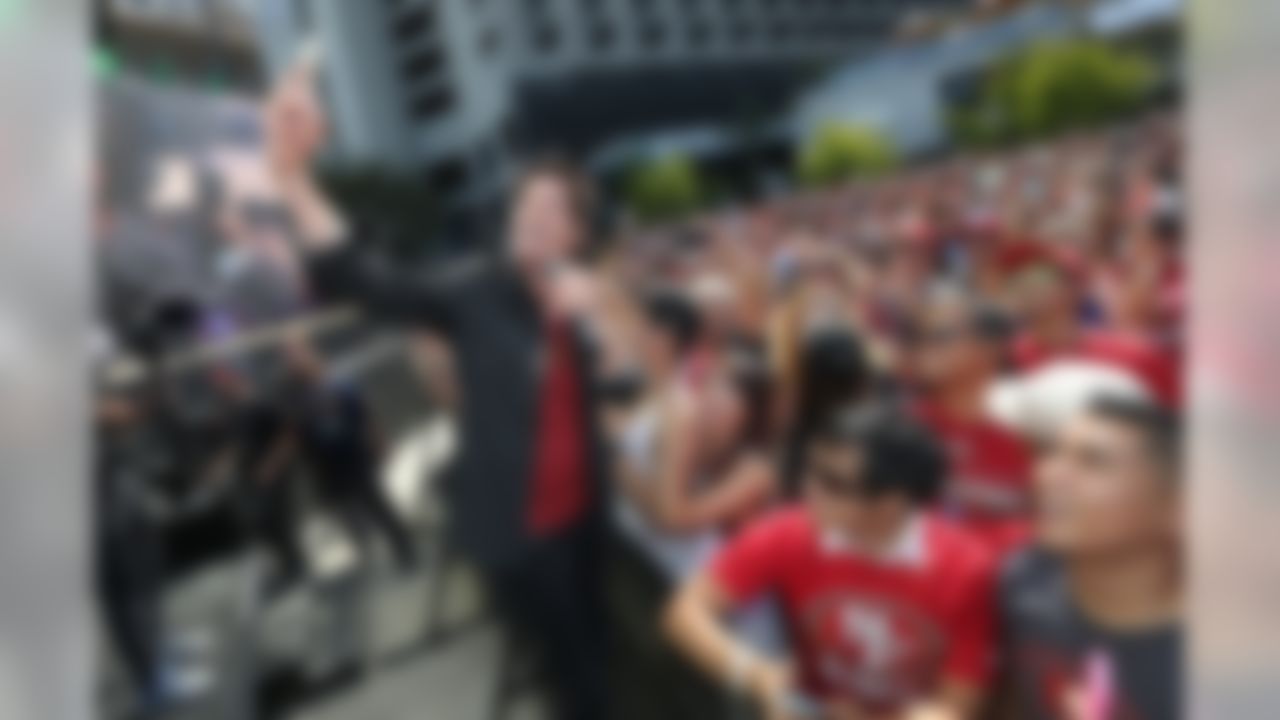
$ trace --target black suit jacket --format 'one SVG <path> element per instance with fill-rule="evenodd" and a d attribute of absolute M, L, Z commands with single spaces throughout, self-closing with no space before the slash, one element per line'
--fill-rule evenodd
<path fill-rule="evenodd" d="M 469 259 L 425 274 L 392 266 L 360 250 L 347 246 L 313 256 L 307 264 L 314 291 L 324 298 L 354 300 L 375 318 L 429 326 L 449 339 L 461 388 L 459 453 L 444 482 L 452 541 L 481 566 L 494 567 L 520 561 L 533 542 L 526 521 L 532 474 L 539 397 L 542 383 L 545 332 L 533 298 L 521 277 L 508 263 L 490 259 Z M 595 350 L 582 325 L 575 325 L 573 336 L 581 393 L 590 498 L 587 522 L 600 523 L 607 504 L 603 437 L 596 413 Z"/>

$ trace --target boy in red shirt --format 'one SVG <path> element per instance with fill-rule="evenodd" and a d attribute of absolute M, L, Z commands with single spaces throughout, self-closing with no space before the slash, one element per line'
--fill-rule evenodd
<path fill-rule="evenodd" d="M 921 386 L 921 396 L 914 408 L 915 414 L 941 441 L 949 459 L 949 474 L 942 496 L 941 508 L 946 515 L 978 534 L 994 551 L 1001 552 L 1021 545 L 1029 534 L 1031 456 L 1022 439 L 990 418 L 986 407 L 987 393 L 1000 374 L 1010 324 L 1002 316 L 956 292 L 935 297 L 927 308 L 917 332 L 913 368 Z"/>
<path fill-rule="evenodd" d="M 936 496 L 945 473 L 945 456 L 925 431 L 900 418 L 865 409 L 842 419 L 812 443 L 806 474 L 806 503 L 760 518 L 725 547 L 709 567 L 679 590 L 667 612 L 667 628 L 677 646 L 708 671 L 751 697 L 770 719 L 828 718 L 832 720 L 964 719 L 973 717 L 985 691 L 992 665 L 993 563 L 981 543 L 920 509 Z M 729 631 L 721 619 L 732 610 L 767 594 L 777 599 L 789 631 L 794 667 L 762 658 Z"/>

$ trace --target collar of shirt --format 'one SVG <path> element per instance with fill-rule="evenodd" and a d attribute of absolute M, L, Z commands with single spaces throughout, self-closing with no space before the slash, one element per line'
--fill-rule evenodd
<path fill-rule="evenodd" d="M 921 515 L 915 514 L 910 517 L 897 537 L 882 552 L 873 552 L 866 548 L 862 547 L 846 534 L 830 528 L 821 531 L 820 544 L 822 551 L 826 554 L 834 556 L 846 555 L 866 558 L 880 564 L 899 567 L 916 568 L 923 566 L 928 560 L 926 536 L 926 525 Z"/>

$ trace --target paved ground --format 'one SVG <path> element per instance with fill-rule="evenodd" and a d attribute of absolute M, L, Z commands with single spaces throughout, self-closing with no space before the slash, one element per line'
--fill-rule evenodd
<path fill-rule="evenodd" d="M 419 571 L 407 577 L 392 571 L 388 558 L 377 552 L 370 566 L 356 561 L 355 550 L 323 523 L 313 523 L 307 534 L 313 567 L 311 580 L 267 602 L 262 588 L 268 561 L 258 552 L 224 559 L 171 588 L 164 604 L 174 652 L 193 673 L 210 677 L 212 686 L 194 702 L 170 714 L 176 720 L 255 720 L 272 715 L 263 711 L 263 698 L 288 698 L 287 707 L 273 716 L 301 720 L 421 720 L 476 720 L 490 717 L 502 652 L 501 636 L 485 615 L 475 579 L 465 567 L 454 565 L 445 573 L 432 558 L 431 518 L 420 513 L 416 527 L 426 560 Z M 117 661 L 104 651 L 101 690 L 102 718 L 132 718 L 132 701 Z M 536 698 L 526 696 L 511 707 L 504 720 L 539 720 Z M 392 492 L 400 502 L 414 502 L 414 489 L 392 478 Z M 436 627 L 457 630 L 428 639 L 429 609 L 434 603 L 438 610 Z M 406 451 L 421 453 L 430 443 L 419 437 L 406 439 Z M 418 462 L 399 462 L 401 475 L 421 472 Z"/>
<path fill-rule="evenodd" d="M 501 656 L 501 638 L 492 621 L 484 618 L 475 584 L 464 568 L 452 571 L 440 618 L 442 627 L 458 629 L 434 642 L 424 642 L 431 591 L 437 579 L 427 572 L 405 579 L 387 568 L 373 571 L 369 577 L 348 576 L 295 589 L 256 611 L 253 593 L 256 558 L 243 556 L 202 573 L 172 591 L 166 609 L 168 626 L 175 629 L 173 643 L 189 668 L 212 671 L 213 688 L 198 701 L 172 715 L 177 720 L 246 720 L 261 716 L 253 678 L 277 677 L 267 695 L 287 694 L 297 699 L 299 686 L 318 690 L 281 716 L 301 720 L 394 720 L 429 717 L 433 720 L 475 720 L 489 717 Z M 129 717 L 131 704 L 117 665 L 107 656 L 103 693 L 108 717 Z M 530 697 L 512 708 L 508 720 L 535 720 L 540 717 Z M 354 678 L 345 670 L 362 659 L 366 671 Z"/>
<path fill-rule="evenodd" d="M 297 715 L 298 720 L 346 720 L 351 717 L 366 720 L 420 720 L 425 717 L 447 720 L 476 720 L 489 717 L 494 677 L 491 671 L 495 666 L 499 651 L 499 638 L 490 628 L 468 635 L 447 652 L 417 659 L 387 670 L 355 690 Z M 542 717 L 533 698 L 527 698 L 511 707 L 506 720 L 537 720 Z"/>

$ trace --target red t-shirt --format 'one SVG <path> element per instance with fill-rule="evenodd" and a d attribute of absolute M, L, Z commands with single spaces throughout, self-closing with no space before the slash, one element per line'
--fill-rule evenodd
<path fill-rule="evenodd" d="M 994 551 L 1000 554 L 1022 544 L 1030 535 L 1028 516 L 1031 505 L 1031 455 L 1020 437 L 992 421 L 981 418 L 970 419 L 958 417 L 935 404 L 921 403 L 914 409 L 921 422 L 935 433 L 947 452 L 949 464 L 949 475 L 942 504 L 944 514 L 970 529 Z"/>
<path fill-rule="evenodd" d="M 802 688 L 818 699 L 849 699 L 874 712 L 889 712 L 930 696 L 943 678 L 986 687 L 993 665 L 994 565 L 988 552 L 970 536 L 939 519 L 922 515 L 916 520 L 913 549 L 895 558 L 875 559 L 829 545 L 804 506 L 779 510 L 753 523 L 723 548 L 711 565 L 711 576 L 736 605 L 771 592 L 780 601 L 789 630 Z"/>
<path fill-rule="evenodd" d="M 586 451 L 585 427 L 582 416 L 581 388 L 575 365 L 569 327 L 562 323 L 550 325 L 547 342 L 547 363 L 539 403 L 533 482 L 528 508 L 527 519 L 530 531 L 536 535 L 545 536 L 571 526 L 581 516 L 587 504 Z"/>
<path fill-rule="evenodd" d="M 1048 348 L 1027 334 L 1017 338 L 1012 348 L 1012 359 L 1019 370 L 1031 370 L 1051 360 L 1060 359 L 1080 359 L 1097 361 L 1133 373 L 1162 404 L 1175 409 L 1180 406 L 1181 396 L 1180 368 L 1175 353 L 1161 350 L 1157 345 L 1131 334 L 1098 331 L 1084 333 L 1073 346 L 1060 349 Z"/>

